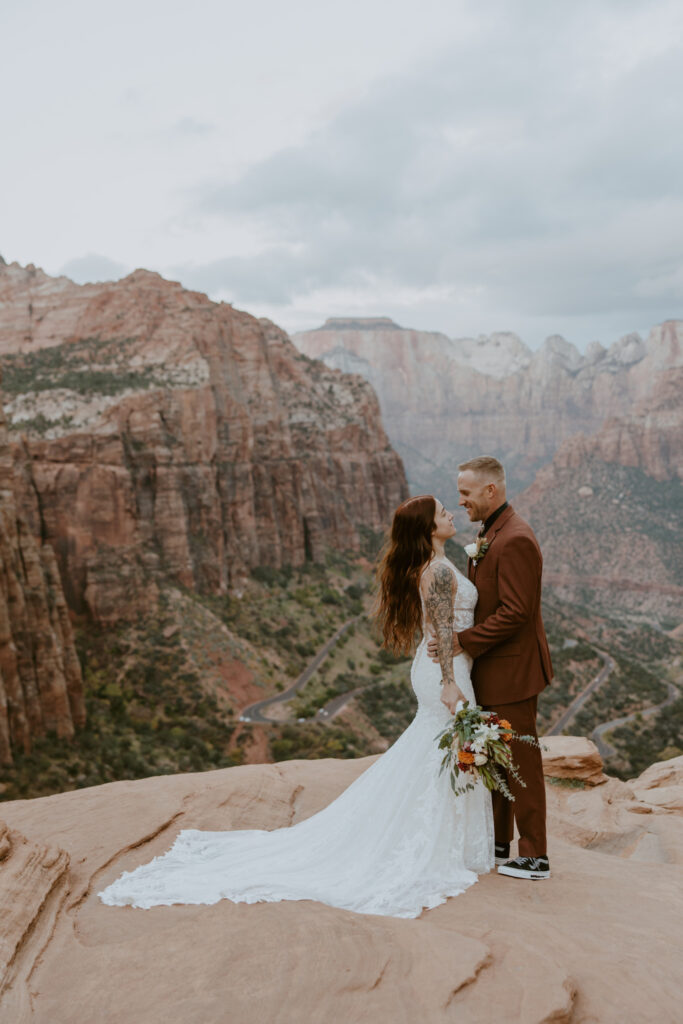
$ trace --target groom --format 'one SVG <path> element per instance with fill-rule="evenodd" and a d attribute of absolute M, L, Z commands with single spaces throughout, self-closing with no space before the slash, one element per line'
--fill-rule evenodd
<path fill-rule="evenodd" d="M 458 482 L 460 505 L 466 508 L 470 521 L 483 523 L 468 563 L 468 577 L 476 586 L 479 593 L 474 626 L 454 635 L 453 656 L 465 651 L 473 658 L 472 682 L 478 704 L 508 720 L 516 733 L 536 735 L 537 695 L 551 682 L 553 670 L 541 614 L 541 588 L 542 554 L 532 529 L 506 502 L 504 468 L 494 457 L 481 456 L 460 464 Z M 550 874 L 546 843 L 545 790 L 540 749 L 515 741 L 511 752 L 527 787 L 522 787 L 508 774 L 507 781 L 515 803 L 496 791 L 492 793 L 496 863 L 501 874 L 528 879 L 548 878 Z M 519 834 L 519 856 L 510 860 L 510 846 L 513 836 L 513 814 Z M 432 641 L 429 652 L 433 656 L 435 645 Z"/>

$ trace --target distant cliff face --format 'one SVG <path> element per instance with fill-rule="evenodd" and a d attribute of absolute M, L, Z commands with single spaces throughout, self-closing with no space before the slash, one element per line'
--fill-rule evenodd
<path fill-rule="evenodd" d="M 17 509 L 14 492 L 15 479 L 4 414 L 0 405 L 0 763 L 12 763 L 12 750 L 30 751 L 32 738 L 52 730 L 60 737 L 73 736 L 74 726 L 84 724 L 85 716 L 80 665 L 77 656 L 59 574 L 52 549 L 35 538 Z"/>
<path fill-rule="evenodd" d="M 332 321 L 320 329 L 296 334 L 293 339 L 304 353 L 324 360 L 327 365 L 362 374 L 372 383 L 378 394 L 387 433 L 404 460 L 412 491 L 436 491 L 446 502 L 457 503 L 456 479 L 458 462 L 475 454 L 492 453 L 505 461 L 512 493 L 531 483 L 537 469 L 550 460 L 562 442 L 578 432 L 595 433 L 607 418 L 627 413 L 634 403 L 660 387 L 662 374 L 682 363 L 683 322 L 670 321 L 653 329 L 646 343 L 636 335 L 626 336 L 606 350 L 595 342 L 584 356 L 562 338 L 554 335 L 534 354 L 513 334 L 500 333 L 475 339 L 449 339 L 445 335 L 403 329 L 392 323 Z"/>
<path fill-rule="evenodd" d="M 154 603 L 159 573 L 208 592 L 221 593 L 238 586 L 249 568 L 261 564 L 277 566 L 319 557 L 327 546 L 358 549 L 361 527 L 385 528 L 393 510 L 407 494 L 404 470 L 384 431 L 376 397 L 365 381 L 336 373 L 302 355 L 277 327 L 142 270 L 119 282 L 82 286 L 13 264 L 0 269 L 0 345 L 7 410 L 13 432 L 18 496 L 32 529 L 54 545 L 70 605 L 105 623 L 140 613 Z"/>
<path fill-rule="evenodd" d="M 683 367 L 667 371 L 652 395 L 636 404 L 631 414 L 611 418 L 592 436 L 579 435 L 562 444 L 551 463 L 539 472 L 533 484 L 515 500 L 515 507 L 533 523 L 544 553 L 546 581 L 571 601 L 657 614 L 676 623 L 683 613 L 683 555 L 680 540 L 683 524 L 683 408 L 680 397 L 683 392 Z"/>

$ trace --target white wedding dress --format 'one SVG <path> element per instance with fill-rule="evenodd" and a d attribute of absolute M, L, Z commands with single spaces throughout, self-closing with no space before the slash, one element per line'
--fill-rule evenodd
<path fill-rule="evenodd" d="M 446 773 L 439 774 L 442 752 L 438 750 L 436 736 L 450 722 L 451 714 L 441 701 L 441 668 L 428 657 L 424 638 L 411 665 L 411 682 L 419 703 L 414 720 L 393 745 L 326 808 L 293 826 L 272 830 L 201 831 L 192 829 L 180 831 L 170 851 L 123 875 L 98 894 L 104 904 L 143 907 L 176 904 L 212 904 L 224 898 L 237 902 L 312 900 L 360 913 L 412 918 L 460 893 L 476 881 L 478 873 L 488 872 L 494 865 L 494 838 L 490 794 L 480 782 L 474 790 L 455 797 Z M 464 629 L 471 625 L 478 591 L 446 558 L 439 558 L 456 573 L 455 628 Z M 464 653 L 454 659 L 455 680 L 466 697 L 474 702 L 470 675 L 471 659 Z"/>

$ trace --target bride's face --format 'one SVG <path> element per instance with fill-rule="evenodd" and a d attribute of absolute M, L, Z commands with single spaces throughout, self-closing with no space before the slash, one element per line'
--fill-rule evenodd
<path fill-rule="evenodd" d="M 444 541 L 455 535 L 457 531 L 453 523 L 453 514 L 447 511 L 439 500 L 436 501 L 435 524 L 432 534 L 433 539 Z"/>

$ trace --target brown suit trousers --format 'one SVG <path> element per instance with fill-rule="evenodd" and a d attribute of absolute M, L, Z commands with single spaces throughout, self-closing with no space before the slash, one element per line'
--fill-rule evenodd
<path fill-rule="evenodd" d="M 513 762 L 518 766 L 520 776 L 526 784 L 526 788 L 519 785 L 511 775 L 505 776 L 514 799 L 513 803 L 497 791 L 492 793 L 495 838 L 497 843 L 510 843 L 513 838 L 513 821 L 516 821 L 519 834 L 518 855 L 524 857 L 535 857 L 547 854 L 545 787 L 540 749 L 525 743 L 512 741 Z M 523 735 L 536 735 L 537 696 L 509 704 L 486 705 L 485 710 L 495 711 L 500 717 L 508 720 L 515 731 Z"/>
<path fill-rule="evenodd" d="M 474 658 L 472 681 L 476 697 L 481 706 L 507 719 L 516 732 L 536 736 L 536 714 L 538 693 L 552 680 L 552 666 L 541 615 L 541 552 L 532 530 L 509 506 L 497 519 L 487 534 L 489 548 L 476 567 L 470 559 L 467 577 L 476 584 L 479 595 L 474 626 L 457 634 L 461 647 Z M 540 749 L 517 741 L 512 748 L 513 758 L 526 785 L 522 788 L 511 776 L 506 780 L 515 799 L 512 803 L 498 793 L 492 794 L 496 842 L 507 843 L 513 839 L 513 818 L 520 834 L 519 856 L 538 856 L 547 854 L 545 819 L 545 787 Z"/>

